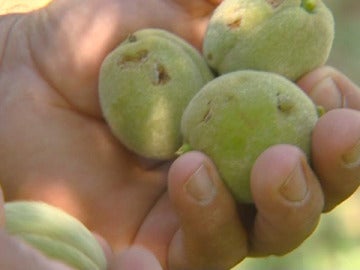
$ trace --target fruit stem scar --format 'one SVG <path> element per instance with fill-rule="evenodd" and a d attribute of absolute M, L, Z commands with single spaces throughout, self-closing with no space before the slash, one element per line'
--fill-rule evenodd
<path fill-rule="evenodd" d="M 319 117 L 323 116 L 326 112 L 325 108 L 323 106 L 317 105 L 319 106 L 316 106 L 318 117 Z"/>
<path fill-rule="evenodd" d="M 192 151 L 193 149 L 190 144 L 186 143 L 184 143 L 176 152 L 175 154 L 178 156 L 179 156 L 186 153 L 187 152 Z"/>
<path fill-rule="evenodd" d="M 277 96 L 277 108 L 282 112 L 289 112 L 294 106 L 295 105 L 293 100 L 287 96 L 282 95 L 278 93 Z"/>
<path fill-rule="evenodd" d="M 311 12 L 313 12 L 316 7 L 317 7 L 318 1 L 319 0 L 302 0 L 301 7 L 303 7 L 306 11 Z"/>

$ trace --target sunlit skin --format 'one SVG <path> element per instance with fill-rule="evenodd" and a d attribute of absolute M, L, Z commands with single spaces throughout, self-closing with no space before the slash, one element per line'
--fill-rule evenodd
<path fill-rule="evenodd" d="M 321 119 L 314 132 L 313 147 L 313 163 L 315 174 L 309 168 L 302 153 L 296 148 L 286 145 L 273 146 L 262 154 L 254 165 L 251 184 L 256 207 L 237 206 L 219 178 L 211 161 L 199 152 L 191 152 L 173 162 L 161 163 L 142 159 L 127 150 L 113 137 L 101 115 L 97 93 L 98 73 L 101 62 L 108 53 L 130 33 L 144 27 L 160 27 L 178 34 L 199 48 L 209 15 L 220 1 L 190 0 L 176 1 L 154 0 L 55 0 L 47 8 L 29 14 L 2 16 L 0 20 L 0 178 L 5 200 L 24 199 L 42 200 L 61 207 L 81 220 L 88 227 L 107 240 L 116 253 L 132 248 L 116 257 L 112 269 L 132 269 L 135 264 L 144 263 L 151 270 L 166 269 L 172 270 L 183 269 L 227 269 L 248 256 L 286 253 L 301 244 L 313 231 L 323 210 L 331 210 L 355 191 L 359 183 L 359 146 L 360 122 L 360 96 L 358 87 L 338 71 L 328 67 L 316 70 L 300 80 L 299 85 L 317 102 L 332 110 Z M 16 265 L 21 270 L 25 264 L 31 269 L 67 269 L 46 259 L 30 249 L 19 248 L 23 245 L 0 230 L 0 250 L 6 249 L 8 253 L 0 252 L 0 263 Z M 197 201 L 188 194 L 202 195 L 190 179 L 204 179 L 204 173 L 204 169 L 211 175 L 213 186 L 207 200 Z M 295 202 L 285 200 L 280 194 L 282 189 L 290 195 L 305 185 L 302 198 Z M 293 173 L 300 163 L 302 174 Z M 332 78 L 336 85 L 327 82 L 324 78 Z M 0 210 L 0 224 L 4 221 Z M 108 252 L 109 262 L 113 256 Z M 293 183 L 287 179 L 297 179 Z"/>

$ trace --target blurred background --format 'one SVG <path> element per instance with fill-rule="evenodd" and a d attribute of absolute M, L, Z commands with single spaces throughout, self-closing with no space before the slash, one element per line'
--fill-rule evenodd
<path fill-rule="evenodd" d="M 317 229 L 310 238 L 303 243 L 299 248 L 284 256 L 278 257 L 272 256 L 267 258 L 247 259 L 231 270 L 333 270 L 360 270 L 360 189 L 356 193 L 330 213 L 324 214 Z M 358 85 L 360 85 L 360 0 L 323 0 L 333 12 L 336 24 L 336 33 L 333 47 L 328 64 L 337 68 L 343 72 Z M 44 5 L 52 0 L 0 0 L 0 14 L 12 11 L 15 6 L 16 11 L 27 11 L 35 7 Z"/>
<path fill-rule="evenodd" d="M 340 69 L 359 85 L 360 85 L 360 0 L 325 0 L 324 2 L 328 5 L 333 12 L 335 19 L 336 29 L 334 44 L 328 63 Z"/>
<path fill-rule="evenodd" d="M 280 257 L 272 256 L 268 258 L 260 259 L 247 259 L 232 270 L 330 270 L 360 270 L 360 189 L 353 196 L 328 214 L 324 214 L 317 229 L 310 238 L 303 243 L 299 248 L 288 254 Z M 336 30 L 334 43 L 328 64 L 337 68 L 343 72 L 358 85 L 360 85 L 360 0 L 323 0 L 333 12 L 336 24 Z"/>

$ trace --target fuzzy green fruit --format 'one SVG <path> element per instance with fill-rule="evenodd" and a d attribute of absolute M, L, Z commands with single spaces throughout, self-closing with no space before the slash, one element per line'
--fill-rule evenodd
<path fill-rule="evenodd" d="M 267 148 L 276 144 L 290 144 L 298 146 L 308 155 L 310 154 L 311 136 L 312 131 L 318 118 L 316 107 L 309 97 L 292 82 L 277 74 L 258 71 L 237 71 L 220 76 L 207 84 L 195 95 L 185 110 L 182 118 L 181 127 L 185 142 L 190 148 L 204 152 L 213 160 L 222 178 L 239 202 L 251 202 L 252 198 L 250 190 L 250 175 L 252 166 L 258 156 Z"/>
<path fill-rule="evenodd" d="M 99 94 L 101 107 L 105 118 L 115 136 L 127 147 L 134 152 L 146 158 L 159 159 L 168 159 L 173 158 L 182 141 L 180 130 L 181 115 L 189 101 L 201 87 L 214 77 L 201 54 L 189 44 L 170 33 L 155 29 L 145 29 L 134 33 L 106 57 L 101 67 L 99 81 Z"/>
<path fill-rule="evenodd" d="M 6 218 L 5 228 L 8 233 L 19 237 L 35 248 L 39 250 L 50 258 L 58 260 L 78 270 L 105 270 L 107 267 L 106 259 L 103 250 L 91 232 L 81 223 L 76 219 L 58 208 L 49 205 L 41 202 L 29 201 L 14 201 L 5 204 L 5 220 Z"/>
<path fill-rule="evenodd" d="M 306 73 L 323 64 L 327 61 L 332 45 L 334 37 L 334 20 L 330 10 L 324 4 L 321 0 L 225 0 L 216 9 L 209 23 L 203 46 L 203 52 L 210 66 L 221 74 L 238 70 L 251 69 L 278 73 L 294 81 Z"/>

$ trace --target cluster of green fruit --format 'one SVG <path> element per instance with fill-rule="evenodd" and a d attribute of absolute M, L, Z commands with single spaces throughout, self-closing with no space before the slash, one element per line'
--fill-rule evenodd
<path fill-rule="evenodd" d="M 224 0 L 213 13 L 205 35 L 202 54 L 182 39 L 166 31 L 157 29 L 143 29 L 132 34 L 112 52 L 107 57 L 103 63 L 100 71 L 99 94 L 103 114 L 115 136 L 129 149 L 142 156 L 154 159 L 171 159 L 178 153 L 191 149 L 200 150 L 212 158 L 222 178 L 239 202 L 252 202 L 249 184 L 251 167 L 258 155 L 271 145 L 285 143 L 296 145 L 309 155 L 312 130 L 318 118 L 316 106 L 294 83 L 301 76 L 326 62 L 330 52 L 334 35 L 334 21 L 330 10 L 319 0 Z"/>
<path fill-rule="evenodd" d="M 325 63 L 330 51 L 334 35 L 334 23 L 330 10 L 319 0 L 224 0 L 215 11 L 209 23 L 204 41 L 202 54 L 179 37 L 160 29 L 144 29 L 132 34 L 105 58 L 101 68 L 99 82 L 99 97 L 104 116 L 115 136 L 126 146 L 137 154 L 147 158 L 165 160 L 174 158 L 179 153 L 193 149 L 202 151 L 212 158 L 222 178 L 238 202 L 251 202 L 252 198 L 249 185 L 251 168 L 257 157 L 269 146 L 281 143 L 297 145 L 309 156 L 311 134 L 318 118 L 316 106 L 294 83 L 302 75 Z M 94 237 L 79 221 L 56 208 L 42 202 L 9 202 L 5 206 L 6 228 L 9 233 L 20 237 L 52 258 L 60 260 L 76 269 L 106 270 L 106 261 L 103 251 Z"/>

